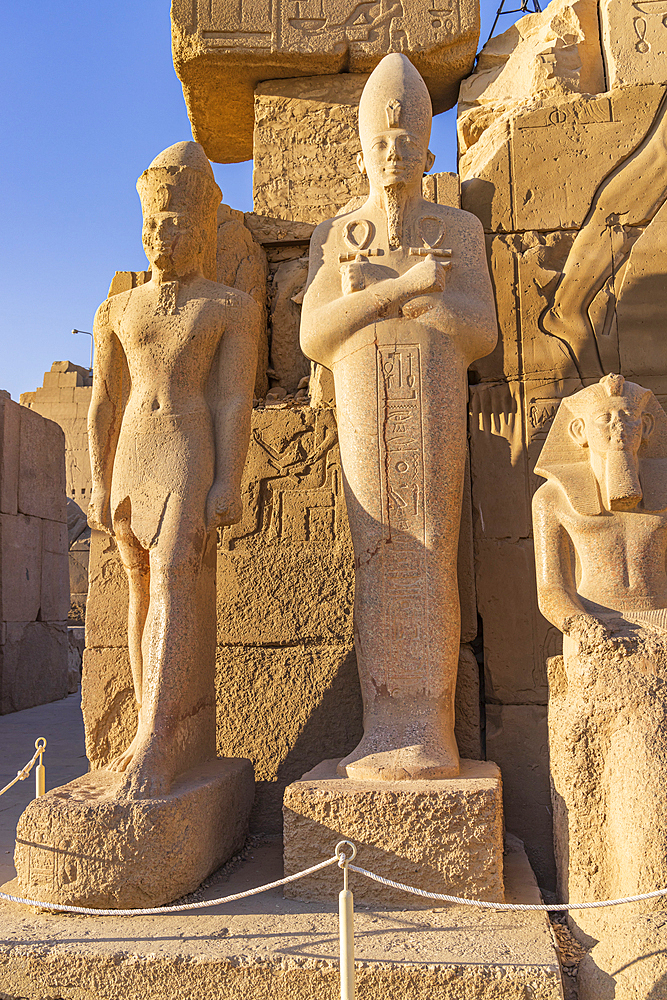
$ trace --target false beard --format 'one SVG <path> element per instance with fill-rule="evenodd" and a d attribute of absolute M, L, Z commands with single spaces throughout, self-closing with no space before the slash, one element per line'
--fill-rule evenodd
<path fill-rule="evenodd" d="M 388 240 L 390 249 L 397 249 L 402 245 L 403 229 L 403 209 L 404 205 L 403 190 L 403 185 L 392 185 L 394 186 L 384 188 L 384 194 L 385 208 L 387 219 Z"/>
<path fill-rule="evenodd" d="M 630 454 L 625 450 L 610 450 L 606 457 L 606 486 L 609 505 L 609 510 L 617 510 L 632 509 L 641 501 L 643 494 L 638 474 L 636 457 Z"/>

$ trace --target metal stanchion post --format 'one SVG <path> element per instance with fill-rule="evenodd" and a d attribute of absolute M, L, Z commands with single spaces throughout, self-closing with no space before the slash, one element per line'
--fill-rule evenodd
<path fill-rule="evenodd" d="M 45 794 L 45 767 L 43 763 L 43 754 L 47 746 L 47 742 L 45 738 L 41 737 L 36 740 L 35 745 L 36 750 L 40 751 L 38 763 L 35 770 L 36 792 L 36 798 Z"/>
<path fill-rule="evenodd" d="M 335 852 L 339 859 L 339 867 L 343 868 L 344 886 L 339 895 L 339 928 L 340 950 L 340 994 L 341 1000 L 354 1000 L 355 994 L 354 941 L 354 922 L 353 895 L 348 886 L 348 864 L 355 858 L 357 853 L 356 846 L 349 841 L 341 841 L 336 847 Z M 343 848 L 349 846 L 353 851 L 348 859 Z"/>

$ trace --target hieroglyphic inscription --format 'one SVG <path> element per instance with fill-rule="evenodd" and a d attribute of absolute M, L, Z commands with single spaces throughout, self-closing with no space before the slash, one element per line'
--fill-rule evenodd
<path fill-rule="evenodd" d="M 56 865 L 56 859 L 55 852 L 52 848 L 40 846 L 30 845 L 28 855 L 29 877 L 31 883 L 41 885 L 50 892 L 57 890 Z"/>
<path fill-rule="evenodd" d="M 378 398 L 378 420 L 380 451 L 380 488 L 384 544 L 382 548 L 382 576 L 386 662 L 388 667 L 387 676 L 397 686 L 414 679 L 415 664 L 423 676 L 428 675 L 427 636 L 427 585 L 425 555 L 424 468 L 422 425 L 422 397 L 420 351 L 418 344 L 379 348 L 377 354 Z"/>
<path fill-rule="evenodd" d="M 516 127 L 521 130 L 568 125 L 580 126 L 612 123 L 614 119 L 612 104 L 610 98 L 600 98 L 576 104 L 570 104 L 566 108 L 560 107 L 552 109 L 542 108 L 519 118 Z"/>
<path fill-rule="evenodd" d="M 265 0 L 264 4 L 256 0 L 197 0 L 197 26 L 207 43 L 217 48 L 245 48 L 270 51 L 298 51 L 305 46 L 308 50 L 329 51 L 332 46 L 343 44 L 382 54 L 393 51 L 436 43 L 460 31 L 460 13 L 458 5 L 450 4 L 435 8 L 429 0 L 411 0 L 410 10 L 406 10 L 403 0 L 282 0 Z"/>

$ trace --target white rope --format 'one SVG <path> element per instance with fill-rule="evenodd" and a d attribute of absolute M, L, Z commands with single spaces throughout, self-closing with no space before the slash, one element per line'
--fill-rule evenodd
<path fill-rule="evenodd" d="M 638 895 L 611 900 L 585 903 L 537 904 L 515 904 L 467 899 L 450 895 L 435 893 L 430 893 L 421 889 L 387 879 L 365 869 L 349 864 L 349 869 L 377 882 L 400 890 L 427 898 L 456 904 L 503 911 L 553 911 L 576 910 L 605 907 L 649 899 L 667 895 L 667 889 L 662 889 Z"/>
<path fill-rule="evenodd" d="M 19 781 L 25 780 L 28 776 L 38 757 L 45 751 L 46 745 L 46 740 L 42 737 L 36 741 L 35 745 L 37 748 L 31 760 L 21 769 L 17 773 L 16 777 L 4 787 L 0 791 L 0 796 L 9 790 L 15 784 Z"/>
<path fill-rule="evenodd" d="M 295 881 L 335 864 L 342 868 L 351 870 L 381 884 L 426 898 L 449 903 L 499 911 L 560 911 L 599 908 L 640 901 L 667 895 L 667 888 L 618 899 L 584 903 L 538 904 L 516 904 L 468 899 L 446 894 L 434 893 L 388 879 L 350 863 L 344 852 L 340 849 L 345 841 L 337 846 L 335 855 L 323 862 L 294 874 L 256 888 L 216 899 L 199 901 L 193 903 L 137 909 L 100 909 L 51 903 L 14 896 L 0 891 L 0 898 L 10 902 L 28 905 L 44 909 L 88 915 L 111 916 L 157 915 L 216 906 L 252 896 Z M 354 852 L 350 858 L 356 857 L 356 848 L 352 845 Z"/>
<path fill-rule="evenodd" d="M 277 887 L 290 883 L 338 862 L 338 856 L 335 855 L 327 860 L 300 872 L 250 890 L 211 900 L 206 900 L 190 903 L 139 909 L 100 909 L 50 903 L 23 898 L 0 892 L 0 898 L 11 902 L 29 905 L 45 909 L 88 915 L 109 916 L 123 916 L 156 915 L 210 907 L 230 902 L 258 894 Z"/>

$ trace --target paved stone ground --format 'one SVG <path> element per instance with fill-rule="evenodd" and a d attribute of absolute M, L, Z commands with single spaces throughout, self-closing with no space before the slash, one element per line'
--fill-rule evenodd
<path fill-rule="evenodd" d="M 88 762 L 85 754 L 84 733 L 79 692 L 59 701 L 0 716 L 0 788 L 7 784 L 33 755 L 35 740 L 42 735 L 47 739 L 47 750 L 44 756 L 47 789 L 61 785 L 87 772 Z M 26 780 L 18 782 L 0 798 L 0 885 L 15 877 L 13 858 L 15 830 L 18 818 L 35 793 L 34 769 Z"/>
<path fill-rule="evenodd" d="M 100 918 L 36 912 L 26 907 L 0 902 L 0 997 L 27 1000 L 119 1000 L 146 1000 L 173 1000 L 173 996 L 206 996 L 214 1000 L 252 996 L 258 1000 L 332 1000 L 339 995 L 337 906 L 335 898 L 328 904 L 313 904 L 284 899 L 279 889 L 231 904 L 212 906 L 193 912 L 129 918 Z M 435 1000 L 479 996 L 494 1000 L 519 1000 L 529 995 L 551 1000 L 563 998 L 554 934 L 544 913 L 493 913 L 459 907 L 439 907 L 432 910 L 383 910 L 357 906 L 355 916 L 355 944 L 359 995 L 401 1000 L 427 996 Z M 87 771 L 79 694 L 60 701 L 0 718 L 0 788 L 31 758 L 36 737 L 45 736 L 49 744 L 45 758 L 48 789 L 60 785 Z M 193 896 L 207 900 L 262 884 L 282 875 L 282 843 L 273 837 L 267 842 L 249 843 L 240 858 L 213 874 Z M 14 877 L 13 842 L 17 819 L 34 793 L 33 775 L 0 798 L 0 884 Z M 508 901 L 539 901 L 539 893 L 525 853 L 515 845 L 504 858 Z"/>

